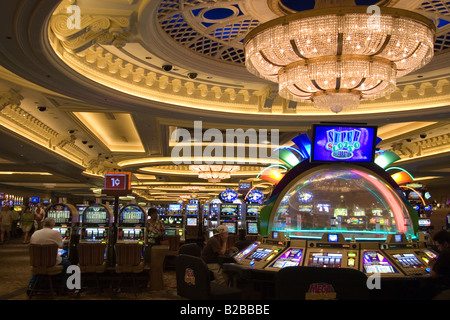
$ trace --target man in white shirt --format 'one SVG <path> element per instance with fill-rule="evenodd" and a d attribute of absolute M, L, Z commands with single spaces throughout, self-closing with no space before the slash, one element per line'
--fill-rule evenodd
<path fill-rule="evenodd" d="M 43 228 L 34 232 L 30 239 L 30 244 L 56 244 L 59 248 L 63 248 L 63 244 L 62 235 L 57 230 L 53 230 L 55 224 L 55 220 L 50 217 L 46 217 L 43 222 Z M 62 264 L 62 258 L 58 253 L 55 264 Z"/>
<path fill-rule="evenodd" d="M 63 242 L 61 233 L 58 231 L 53 229 L 55 225 L 55 220 L 50 217 L 46 217 L 43 222 L 43 228 L 34 232 L 30 239 L 30 244 L 56 244 L 59 248 L 63 248 Z M 66 282 L 67 277 L 66 273 L 67 267 L 71 265 L 70 261 L 68 259 L 61 257 L 59 253 L 58 253 L 56 258 L 55 265 L 63 265 L 62 282 L 63 287 Z M 29 288 L 30 288 L 37 278 L 34 274 L 30 280 Z"/>

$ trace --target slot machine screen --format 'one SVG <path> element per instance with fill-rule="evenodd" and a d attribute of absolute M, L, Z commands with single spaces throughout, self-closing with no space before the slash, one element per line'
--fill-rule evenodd
<path fill-rule="evenodd" d="M 85 223 L 90 224 L 104 224 L 108 223 L 109 219 L 108 218 L 108 213 L 106 209 L 102 207 L 90 207 L 85 210 L 84 215 Z"/>
<path fill-rule="evenodd" d="M 301 262 L 302 259 L 303 249 L 299 248 L 290 248 L 279 257 L 270 267 L 275 268 L 281 268 L 293 266 L 299 266 Z"/>
<path fill-rule="evenodd" d="M 419 227 L 427 227 L 431 226 L 431 220 L 429 219 L 418 219 L 418 223 Z"/>
<path fill-rule="evenodd" d="M 139 240 L 141 237 L 141 229 L 127 228 L 125 228 L 121 230 L 122 234 L 122 239 L 125 240 Z"/>
<path fill-rule="evenodd" d="M 176 235 L 176 230 L 174 229 L 166 229 L 165 232 L 166 235 L 172 236 Z"/>
<path fill-rule="evenodd" d="M 259 246 L 259 242 L 253 242 L 252 244 L 238 253 L 234 258 L 237 262 L 241 261 L 241 260 L 256 248 Z"/>
<path fill-rule="evenodd" d="M 29 202 L 33 204 L 40 203 L 40 197 L 30 197 L 29 200 Z"/>
<path fill-rule="evenodd" d="M 342 255 L 341 253 L 319 252 L 311 252 L 309 256 L 308 266 L 313 267 L 328 267 L 339 268 L 341 267 L 342 259 Z"/>
<path fill-rule="evenodd" d="M 258 214 L 258 210 L 259 206 L 249 205 L 247 207 L 247 216 L 257 216 Z"/>
<path fill-rule="evenodd" d="M 250 234 L 258 234 L 258 226 L 257 222 L 247 222 L 247 233 Z"/>
<path fill-rule="evenodd" d="M 172 214 L 176 213 L 180 213 L 181 211 L 181 204 L 169 204 L 168 209 L 169 213 L 173 213 Z"/>
<path fill-rule="evenodd" d="M 398 272 L 387 259 L 387 258 L 383 256 L 380 252 L 376 251 L 366 251 L 363 255 L 363 267 L 365 273 L 377 273 L 386 274 L 398 273 Z"/>
<path fill-rule="evenodd" d="M 68 234 L 69 233 L 67 228 L 53 228 L 53 230 L 58 231 L 61 235 L 63 238 L 67 236 Z"/>
<path fill-rule="evenodd" d="M 197 226 L 197 222 L 198 220 L 197 218 L 187 217 L 186 221 L 186 225 L 189 226 Z"/>
<path fill-rule="evenodd" d="M 47 211 L 47 216 L 50 217 L 54 218 L 55 222 L 55 223 L 59 224 L 60 223 L 66 223 L 70 224 L 72 222 L 71 219 L 71 213 L 69 208 L 63 206 L 57 205 L 56 205 L 52 207 Z"/>
<path fill-rule="evenodd" d="M 229 217 L 238 216 L 239 212 L 239 204 L 222 204 L 220 210 L 221 217 L 222 216 L 227 216 Z"/>
<path fill-rule="evenodd" d="M 396 253 L 398 254 L 393 254 L 392 256 L 403 268 L 408 269 L 423 268 L 424 266 L 423 265 L 413 253 Z"/>
<path fill-rule="evenodd" d="M 189 214 L 196 213 L 198 210 L 198 205 L 196 204 L 187 204 L 186 206 L 186 210 L 187 214 Z"/>
<path fill-rule="evenodd" d="M 87 235 L 83 238 L 86 240 L 91 241 L 101 240 L 105 239 L 106 235 L 106 230 L 102 228 L 86 228 L 85 232 L 86 234 Z"/>
<path fill-rule="evenodd" d="M 339 240 L 339 238 L 338 234 L 328 234 L 327 236 L 328 242 L 338 242 Z"/>
<path fill-rule="evenodd" d="M 382 216 L 383 212 L 383 210 L 381 209 L 372 209 L 372 215 L 377 216 Z"/>
<path fill-rule="evenodd" d="M 123 208 L 119 217 L 119 220 L 120 224 L 143 224 L 145 215 L 143 211 L 139 207 L 135 206 L 127 206 Z"/>
<path fill-rule="evenodd" d="M 236 223 L 230 223 L 224 222 L 220 224 L 227 226 L 228 228 L 229 234 L 236 234 Z"/>
<path fill-rule="evenodd" d="M 317 208 L 318 212 L 324 212 L 328 213 L 330 212 L 330 208 L 331 206 L 332 205 L 328 204 L 319 203 L 318 205 L 317 203 Z"/>
<path fill-rule="evenodd" d="M 338 208 L 334 209 L 334 217 L 343 216 L 347 216 L 347 208 Z"/>
<path fill-rule="evenodd" d="M 252 260 L 256 262 L 265 259 L 269 254 L 273 252 L 273 249 L 267 248 L 257 248 L 252 254 L 246 257 L 247 260 Z"/>

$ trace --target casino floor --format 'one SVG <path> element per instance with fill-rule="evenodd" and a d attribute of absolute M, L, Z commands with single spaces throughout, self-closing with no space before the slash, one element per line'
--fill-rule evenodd
<path fill-rule="evenodd" d="M 24 244 L 22 238 L 12 238 L 9 242 L 0 245 L 0 300 L 29 300 L 26 293 L 28 283 L 31 275 L 30 271 L 28 249 L 28 245 Z M 57 295 L 53 297 L 54 300 L 185 300 L 177 295 L 176 290 L 176 285 L 175 270 L 171 266 L 169 261 L 164 269 L 164 290 L 158 291 L 151 291 L 146 288 L 142 288 L 136 291 L 130 290 L 125 288 L 118 293 L 105 287 L 100 294 L 94 289 L 81 290 L 79 294 L 75 295 Z M 32 300 L 47 300 L 52 299 L 50 295 L 33 295 Z"/>

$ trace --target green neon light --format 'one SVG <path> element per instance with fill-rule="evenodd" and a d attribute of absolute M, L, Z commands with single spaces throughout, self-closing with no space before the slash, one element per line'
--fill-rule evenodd
<path fill-rule="evenodd" d="M 373 161 L 382 168 L 384 169 L 385 168 L 392 163 L 398 160 L 400 160 L 400 157 L 395 153 L 391 151 L 386 151 L 379 156 Z"/>
<path fill-rule="evenodd" d="M 284 148 L 279 151 L 279 158 L 292 168 L 292 167 L 296 166 L 300 162 L 296 156 L 291 152 L 288 150 Z"/>

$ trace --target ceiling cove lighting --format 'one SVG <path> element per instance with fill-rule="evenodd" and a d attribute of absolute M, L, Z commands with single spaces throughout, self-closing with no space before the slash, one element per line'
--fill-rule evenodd
<path fill-rule="evenodd" d="M 417 13 L 397 8 L 375 6 L 380 10 L 377 14 L 370 12 L 367 6 L 357 6 L 352 0 L 323 0 L 316 2 L 314 9 L 290 14 L 267 22 L 250 31 L 244 41 L 246 66 L 249 71 L 261 78 L 278 83 L 280 96 L 286 99 L 300 102 L 311 101 L 316 108 L 330 110 L 335 113 L 357 108 L 361 100 L 376 99 L 393 92 L 396 88 L 396 79 L 424 66 L 432 59 L 436 28 L 431 20 Z"/>

